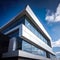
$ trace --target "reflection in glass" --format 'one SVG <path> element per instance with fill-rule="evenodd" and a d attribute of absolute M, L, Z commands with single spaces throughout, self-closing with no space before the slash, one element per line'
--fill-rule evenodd
<path fill-rule="evenodd" d="M 38 37 L 42 40 L 47 44 L 47 40 L 42 36 L 40 32 L 38 32 L 36 28 L 26 19 L 25 20 L 25 26 L 29 29 Z"/>
<path fill-rule="evenodd" d="M 38 55 L 47 57 L 46 56 L 46 52 L 45 51 L 34 46 L 24 41 L 22 41 L 22 50 L 25 51 Z"/>

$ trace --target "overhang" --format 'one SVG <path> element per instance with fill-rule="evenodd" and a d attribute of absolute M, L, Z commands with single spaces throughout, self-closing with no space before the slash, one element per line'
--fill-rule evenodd
<path fill-rule="evenodd" d="M 38 29 L 42 31 L 42 33 L 48 37 L 50 41 L 51 39 L 51 38 L 41 23 L 33 12 L 31 8 L 30 8 L 28 4 L 27 7 L 21 12 L 14 17 L 9 21 L 7 22 L 9 23 L 7 23 L 1 27 L 0 26 L 0 31 L 4 30 L 7 26 L 10 26 L 8 25 L 15 23 L 13 22 L 19 19 L 19 18 L 25 15 L 26 15 L 30 18 L 33 23 L 34 21 L 34 23 L 38 28 Z"/>

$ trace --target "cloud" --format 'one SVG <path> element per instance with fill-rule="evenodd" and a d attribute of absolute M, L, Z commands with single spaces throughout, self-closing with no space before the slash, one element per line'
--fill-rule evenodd
<path fill-rule="evenodd" d="M 60 54 L 60 52 L 56 52 L 56 54 Z"/>
<path fill-rule="evenodd" d="M 59 3 L 56 9 L 56 12 L 55 13 L 50 11 L 51 10 L 47 10 L 47 14 L 46 15 L 45 20 L 49 22 L 60 22 L 60 3 Z"/>
<path fill-rule="evenodd" d="M 59 58 L 60 58 L 60 52 L 58 52 L 60 51 L 56 52 L 56 57 Z"/>
<path fill-rule="evenodd" d="M 54 42 L 52 42 L 52 47 L 60 47 L 60 39 Z"/>

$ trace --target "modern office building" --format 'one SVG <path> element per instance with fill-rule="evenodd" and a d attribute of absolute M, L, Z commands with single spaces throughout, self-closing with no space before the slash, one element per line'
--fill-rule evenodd
<path fill-rule="evenodd" d="M 35 15 L 31 8 L 30 8 L 28 4 L 25 9 L 22 11 L 16 16 L 7 23 L 1 27 L 0 32 L 4 33 L 3 34 L 8 36 L 9 37 L 8 42 L 9 40 L 9 45 L 8 43 L 5 44 L 8 44 L 7 48 L 6 49 L 6 53 L 5 51 L 2 55 L 2 58 L 8 60 L 55 60 L 55 54 L 52 49 L 51 45 L 51 41 L 52 39 L 51 38 L 41 23 L 39 19 L 38 21 L 38 19 Z M 4 40 L 6 39 L 1 38 Z"/>

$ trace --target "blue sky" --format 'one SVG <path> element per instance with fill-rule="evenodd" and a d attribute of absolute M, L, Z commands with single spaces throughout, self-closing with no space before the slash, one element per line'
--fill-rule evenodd
<path fill-rule="evenodd" d="M 17 14 L 23 10 L 26 6 L 27 4 L 30 5 L 30 6 L 37 17 L 43 25 L 51 37 L 52 39 L 52 44 L 54 48 L 53 48 L 56 53 L 60 53 L 59 50 L 60 52 L 60 42 L 59 44 L 60 40 L 60 0 L 0 0 L 0 27 L 6 23 L 11 19 Z M 56 49 L 55 50 L 55 48 L 56 48 Z"/>

